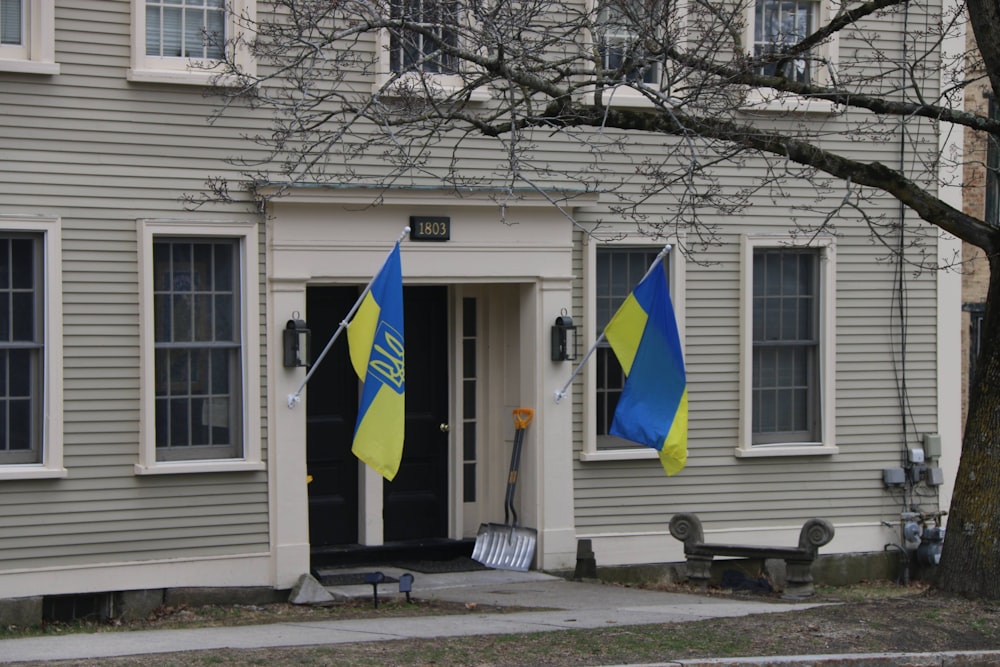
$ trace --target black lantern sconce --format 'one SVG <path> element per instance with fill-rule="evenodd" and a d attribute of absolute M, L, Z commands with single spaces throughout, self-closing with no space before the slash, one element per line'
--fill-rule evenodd
<path fill-rule="evenodd" d="M 557 317 L 551 329 L 551 361 L 576 361 L 577 339 L 577 328 L 573 323 L 572 318 L 563 310 L 561 315 Z"/>
<path fill-rule="evenodd" d="M 299 319 L 299 313 L 295 312 L 283 331 L 283 364 L 285 368 L 309 367 L 310 331 L 307 327 L 306 322 Z"/>

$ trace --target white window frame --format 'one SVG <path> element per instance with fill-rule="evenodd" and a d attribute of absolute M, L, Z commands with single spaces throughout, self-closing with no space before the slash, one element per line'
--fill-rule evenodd
<path fill-rule="evenodd" d="M 789 112 L 800 113 L 818 113 L 829 114 L 835 112 L 835 104 L 826 100 L 816 100 L 806 99 L 796 95 L 773 90 L 756 88 L 749 91 L 744 107 L 745 111 Z M 828 61 L 828 66 L 817 65 L 813 72 L 812 85 L 827 86 L 831 84 L 831 69 L 836 70 L 839 58 L 839 31 L 817 48 L 817 54 Z M 748 57 L 754 57 L 757 0 L 748 3 L 744 36 Z M 818 26 L 826 25 L 834 17 L 836 9 L 833 4 L 833 0 L 815 0 L 819 10 L 817 21 Z"/>
<path fill-rule="evenodd" d="M 669 74 L 659 67 L 657 73 L 657 83 L 648 83 L 640 81 L 623 81 L 617 85 L 604 87 L 601 91 L 602 101 L 604 105 L 612 107 L 635 108 L 652 108 L 655 104 L 642 92 L 641 88 L 646 88 L 655 95 L 662 95 L 664 78 Z M 601 0 L 588 0 L 588 10 L 596 21 L 595 28 L 599 30 L 601 6 Z M 601 34 L 592 34 L 590 49 L 591 53 L 598 53 L 602 42 Z M 679 16 L 677 20 L 686 23 L 687 12 L 681 2 L 675 8 Z M 597 90 L 588 94 L 591 103 L 596 103 Z"/>
<path fill-rule="evenodd" d="M 461 75 L 424 72 L 411 72 L 399 73 L 392 70 L 391 61 L 391 35 L 388 29 L 378 30 L 376 38 L 376 46 L 378 57 L 377 69 L 372 86 L 372 94 L 379 95 L 393 96 L 397 89 L 418 89 L 422 85 L 427 85 L 432 94 L 439 92 L 443 95 L 448 95 L 465 88 L 465 83 Z M 470 98 L 472 102 L 483 102 L 491 99 L 490 90 L 484 86 L 472 91 Z M 461 47 L 462 31 L 468 30 L 468 26 L 459 24 L 456 28 Z M 460 9 L 460 23 L 468 20 L 467 14 Z M 469 68 L 469 63 L 461 61 L 458 64 L 459 68 Z"/>
<path fill-rule="evenodd" d="M 129 81 L 141 83 L 161 83 L 205 86 L 226 81 L 218 79 L 221 69 L 220 61 L 154 56 L 146 56 L 146 0 L 132 0 L 131 66 L 126 75 Z M 244 72 L 253 76 L 256 72 L 256 63 L 246 46 L 238 37 L 245 32 L 245 25 L 256 19 L 256 0 L 227 0 L 225 4 L 226 22 L 226 49 L 233 48 L 234 40 L 238 45 L 235 55 L 235 63 Z"/>
<path fill-rule="evenodd" d="M 42 459 L 40 463 L 0 465 L 0 480 L 62 478 L 68 476 L 63 461 L 63 379 L 62 314 L 63 310 L 62 283 L 61 221 L 59 217 L 39 216 L 24 216 L 0 214 L 0 231 L 41 234 L 43 244 L 42 255 L 44 263 L 43 307 L 44 325 L 43 329 L 42 414 Z"/>
<path fill-rule="evenodd" d="M 58 75 L 61 67 L 55 61 L 54 16 L 54 0 L 22 0 L 22 44 L 18 46 L 14 45 L 0 45 L 0 71 L 33 74 Z"/>
<path fill-rule="evenodd" d="M 685 261 L 682 253 L 677 250 L 678 244 L 676 239 L 665 242 L 644 236 L 630 235 L 624 233 L 611 239 L 596 241 L 588 237 L 583 246 L 584 275 L 583 279 L 584 319 L 581 335 L 588 348 L 601 332 L 596 330 L 596 314 L 597 282 L 596 275 L 598 247 L 617 247 L 656 251 L 662 249 L 666 243 L 672 244 L 668 261 L 668 277 L 670 294 L 674 309 L 682 350 L 686 349 L 685 324 Z M 579 455 L 579 461 L 600 461 L 658 459 L 659 452 L 649 447 L 637 445 L 633 448 L 598 449 L 597 418 L 594 404 L 597 387 L 597 364 L 592 362 L 585 365 L 583 395 L 583 427 L 582 448 Z"/>
<path fill-rule="evenodd" d="M 808 241 L 786 235 L 743 235 L 741 243 L 740 281 L 741 306 L 740 401 L 739 438 L 735 454 L 739 458 L 811 455 L 829 455 L 838 453 L 835 435 L 835 377 L 836 249 L 835 240 L 829 237 L 815 238 Z M 752 308 L 753 294 L 753 264 L 754 250 L 765 248 L 783 249 L 802 248 L 814 249 L 818 252 L 819 346 L 817 365 L 819 400 L 820 442 L 793 442 L 757 445 L 752 444 L 752 375 L 753 353 Z"/>
<path fill-rule="evenodd" d="M 138 221 L 140 309 L 140 436 L 139 461 L 135 466 L 136 475 L 265 470 L 261 455 L 260 422 L 260 356 L 258 254 L 257 223 L 229 223 L 206 221 L 179 221 L 142 219 Z M 241 333 L 242 424 L 243 456 L 239 458 L 183 461 L 158 461 L 156 456 L 155 395 L 155 348 L 153 298 L 153 245 L 155 240 L 170 238 L 195 238 L 211 239 L 221 238 L 238 240 L 239 254 Z"/>

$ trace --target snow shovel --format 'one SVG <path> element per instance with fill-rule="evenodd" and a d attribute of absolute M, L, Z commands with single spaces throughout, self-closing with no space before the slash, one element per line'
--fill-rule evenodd
<path fill-rule="evenodd" d="M 524 432 L 533 417 L 533 410 L 526 408 L 520 408 L 513 411 L 515 426 L 515 433 L 505 497 L 505 520 L 503 524 L 485 523 L 480 525 L 472 555 L 472 559 L 494 569 L 527 571 L 534 555 L 537 538 L 537 530 L 517 526 L 517 515 L 514 505 L 514 498 L 520 461 Z"/>

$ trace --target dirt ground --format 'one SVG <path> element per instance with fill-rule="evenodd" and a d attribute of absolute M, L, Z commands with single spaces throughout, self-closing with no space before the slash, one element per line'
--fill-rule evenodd
<path fill-rule="evenodd" d="M 174 666 L 259 664 L 274 667 L 309 664 L 390 665 L 467 665 L 509 667 L 524 665 L 570 666 L 651 662 L 682 658 L 856 653 L 1000 650 L 1000 607 L 997 603 L 945 597 L 918 586 L 903 588 L 890 584 L 820 592 L 815 599 L 837 604 L 782 613 L 684 623 L 519 635 L 354 644 L 323 647 L 182 653 L 128 658 L 50 663 L 84 667 L 137 665 Z M 358 602 L 322 609 L 276 605 L 236 608 L 165 609 L 128 629 L 145 629 L 340 619 L 379 616 L 495 613 L 502 610 L 478 605 L 388 601 L 375 611 L 369 603 Z M 744 595 L 722 591 L 710 591 L 708 595 Z M 693 592 L 678 586 L 678 592 Z M 754 600 L 768 596 L 753 594 Z"/>

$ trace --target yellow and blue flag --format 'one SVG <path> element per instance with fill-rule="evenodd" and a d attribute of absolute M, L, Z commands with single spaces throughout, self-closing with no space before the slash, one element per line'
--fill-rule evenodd
<path fill-rule="evenodd" d="M 688 406 L 685 368 L 675 316 L 669 294 L 663 262 L 658 259 L 656 265 L 626 299 L 605 328 L 604 333 L 626 375 L 623 391 L 619 399 L 609 434 L 657 449 L 662 466 L 668 475 L 673 475 L 685 467 L 687 456 Z"/>
<path fill-rule="evenodd" d="M 397 242 L 382 268 L 372 281 L 371 286 L 347 329 L 350 357 L 355 370 L 363 385 L 352 450 L 357 457 L 390 481 L 396 476 L 402 458 L 405 414 L 404 394 L 405 384 L 403 305 L 399 242 Z"/>

